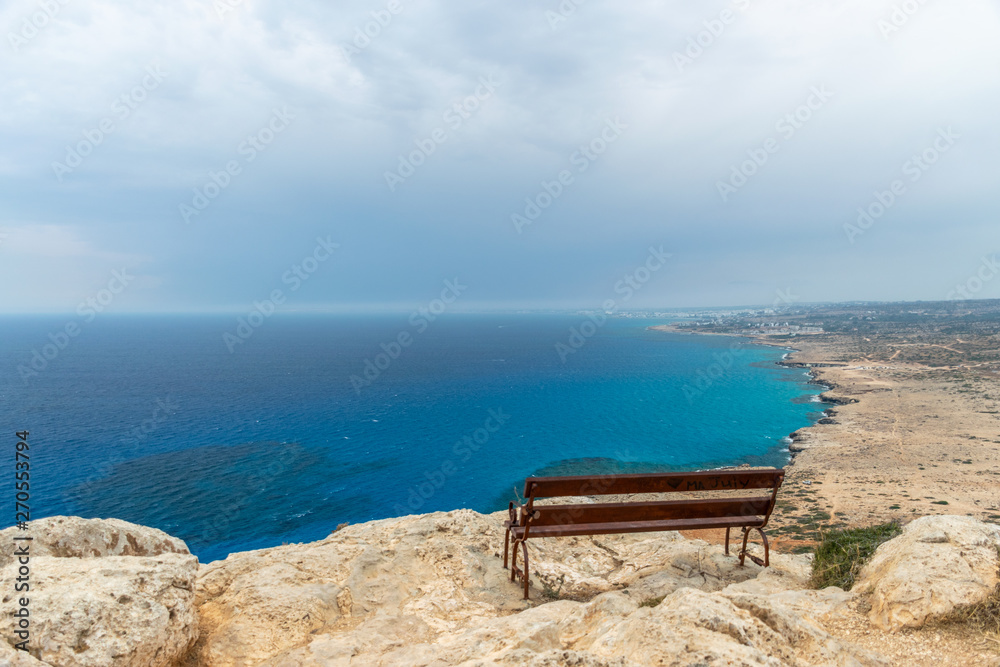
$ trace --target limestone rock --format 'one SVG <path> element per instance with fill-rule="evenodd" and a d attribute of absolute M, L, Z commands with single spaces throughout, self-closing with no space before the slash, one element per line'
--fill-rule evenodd
<path fill-rule="evenodd" d="M 12 653 L 9 646 L 0 646 L 0 664 L 21 667 L 147 666 L 180 667 L 331 667 L 343 666 L 484 667 L 627 667 L 708 664 L 874 667 L 886 664 L 880 658 L 824 631 L 823 623 L 845 613 L 851 595 L 838 589 L 806 590 L 811 561 L 803 555 L 772 554 L 772 567 L 765 569 L 723 554 L 720 546 L 667 533 L 534 540 L 529 546 L 532 571 L 531 601 L 521 599 L 521 588 L 502 567 L 503 514 L 485 515 L 461 510 L 351 525 L 318 542 L 240 553 L 197 569 L 196 557 L 172 551 L 179 544 L 127 524 L 65 520 L 46 529 L 32 558 L 32 656 Z M 131 551 L 162 549 L 156 556 L 114 555 L 126 533 Z M 938 527 L 922 544 L 942 548 L 941 533 L 953 541 L 952 531 Z M 18 563 L 8 562 L 0 577 L 12 577 Z M 7 594 L 0 613 L 15 601 Z M 57 533 L 64 524 L 72 538 Z"/>
<path fill-rule="evenodd" d="M 49 663 L 38 660 L 26 652 L 12 648 L 11 646 L 3 641 L 0 641 L 0 666 L 5 667 L 52 667 Z"/>
<path fill-rule="evenodd" d="M 155 556 L 166 553 L 190 554 L 183 541 L 158 530 L 116 519 L 85 519 L 78 517 L 56 516 L 32 521 L 28 532 L 10 528 L 0 531 L 0 567 L 6 566 L 13 557 L 14 545 L 13 537 L 32 536 L 30 551 L 32 556 L 50 556 L 64 558 L 94 558 L 108 556 Z"/>
<path fill-rule="evenodd" d="M 349 633 L 324 635 L 263 663 L 267 667 L 328 667 L 341 665 L 434 667 L 441 665 L 459 665 L 463 667 L 507 665 L 622 667 L 685 664 L 795 665 L 821 664 L 851 666 L 885 665 L 880 659 L 841 642 L 796 615 L 807 605 L 757 599 L 755 612 L 749 612 L 722 596 L 685 588 L 669 596 L 656 608 L 641 608 L 627 594 L 615 591 L 602 594 L 587 603 L 561 600 L 473 625 L 459 633 L 445 633 L 432 640 L 427 628 L 414 619 L 403 625 L 389 619 L 366 623 Z M 767 617 L 776 627 L 771 627 L 761 616 Z"/>
<path fill-rule="evenodd" d="M 182 542 L 159 531 L 116 520 L 87 520 L 74 517 L 57 517 L 32 522 L 30 531 L 0 530 L 0 543 L 8 554 L 0 571 L 0 581 L 14 581 L 20 564 L 12 557 L 14 538 L 30 535 L 30 599 L 31 625 L 30 656 L 18 651 L 12 657 L 0 652 L 0 663 L 28 667 L 47 664 L 54 667 L 127 666 L 169 666 L 183 656 L 197 637 L 198 618 L 193 596 L 198 563 Z M 11 589 L 2 592 L 0 614 L 8 618 L 24 594 Z"/>
<path fill-rule="evenodd" d="M 725 591 L 736 591 L 760 595 L 768 595 L 793 590 L 809 589 L 812 570 L 812 554 L 804 555 L 792 555 L 776 553 L 772 551 L 770 555 L 770 567 L 760 569 L 755 576 L 726 586 Z"/>
<path fill-rule="evenodd" d="M 638 599 L 661 597 L 685 586 L 715 592 L 734 582 L 755 580 L 761 573 L 770 571 L 797 581 L 810 565 L 800 556 L 772 555 L 772 568 L 761 568 L 748 559 L 743 567 L 733 555 L 726 556 L 721 548 L 696 539 L 689 540 L 675 532 L 535 540 L 531 545 L 532 582 L 545 592 L 557 593 L 560 598 L 587 600 L 601 593 L 628 587 Z"/>
<path fill-rule="evenodd" d="M 961 607 L 983 601 L 999 583 L 1000 557 L 1000 526 L 980 522 L 970 517 L 954 516 L 929 516 L 917 519 L 906 526 L 900 536 L 881 545 L 861 573 L 854 591 L 871 596 L 870 622 L 882 629 L 894 631 L 906 627 L 919 628 L 929 621 L 945 616 Z"/>
<path fill-rule="evenodd" d="M 636 664 L 662 665 L 679 664 L 732 664 L 777 667 L 795 662 L 788 643 L 780 635 L 745 611 L 739 609 L 724 597 L 685 588 L 670 595 L 654 608 L 641 608 L 594 641 L 589 648 L 590 653 L 603 657 L 621 656 Z"/>
<path fill-rule="evenodd" d="M 737 607 L 750 613 L 780 635 L 787 641 L 798 660 L 805 664 L 849 666 L 886 666 L 890 663 L 879 656 L 830 635 L 822 626 L 823 622 L 835 617 L 846 617 L 851 613 L 848 604 L 852 598 L 851 594 L 834 587 L 821 590 L 791 590 L 769 595 L 757 595 L 741 592 L 740 585 L 733 585 L 720 592 Z"/>
<path fill-rule="evenodd" d="M 417 639 L 460 629 L 526 607 L 501 565 L 502 531 L 499 520 L 466 510 L 350 525 L 322 541 L 230 555 L 226 560 L 203 565 L 196 590 L 203 632 L 189 664 L 220 666 L 257 664 L 310 641 L 320 642 L 328 634 L 338 638 L 354 631 L 355 640 L 383 651 L 391 648 L 394 640 L 380 637 L 378 618 L 396 618 Z"/>
<path fill-rule="evenodd" d="M 202 634 L 186 666 L 329 667 L 343 665 L 485 667 L 503 665 L 622 667 L 716 661 L 711 664 L 781 665 L 785 664 L 880 665 L 879 659 L 833 638 L 801 615 L 835 613 L 849 596 L 838 589 L 796 596 L 809 577 L 809 560 L 802 556 L 773 554 L 773 567 L 766 570 L 750 563 L 743 567 L 719 547 L 671 533 L 535 540 L 529 547 L 533 582 L 531 602 L 523 602 L 519 584 L 511 583 L 501 564 L 503 514 L 483 516 L 468 509 L 352 525 L 319 542 L 231 555 L 228 559 L 203 566 L 197 583 Z M 640 603 L 663 595 L 665 599 L 653 609 Z"/>

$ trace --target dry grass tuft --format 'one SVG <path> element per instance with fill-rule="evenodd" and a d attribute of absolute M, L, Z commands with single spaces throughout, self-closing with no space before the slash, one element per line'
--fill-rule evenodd
<path fill-rule="evenodd" d="M 869 560 L 880 544 L 899 535 L 902 529 L 898 522 L 890 523 L 862 528 L 835 530 L 823 534 L 820 542 L 815 549 L 815 557 L 813 561 L 812 586 L 819 589 L 834 585 L 848 591 L 853 585 L 856 577 L 865 563 Z"/>
<path fill-rule="evenodd" d="M 979 603 L 959 609 L 941 621 L 945 624 L 963 624 L 981 633 L 988 639 L 1000 645 L 1000 583 L 987 598 Z M 997 550 L 1000 559 L 1000 546 Z"/>

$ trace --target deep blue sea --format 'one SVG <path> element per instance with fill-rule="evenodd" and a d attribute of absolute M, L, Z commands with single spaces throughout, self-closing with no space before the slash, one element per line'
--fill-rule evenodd
<path fill-rule="evenodd" d="M 583 325 L 588 337 L 570 337 L 588 318 L 578 315 L 444 315 L 425 327 L 404 315 L 356 316 L 276 314 L 229 350 L 222 335 L 236 332 L 236 316 L 99 316 L 90 323 L 74 317 L 0 317 L 0 412 L 8 443 L 0 473 L 14 475 L 14 431 L 29 430 L 32 518 L 61 514 L 117 518 L 156 527 L 182 538 L 204 563 L 232 552 L 324 538 L 339 524 L 462 507 L 483 511 L 502 509 L 527 475 L 691 469 L 746 462 L 781 466 L 787 462 L 786 435 L 820 417 L 819 391 L 801 371 L 776 366 L 784 351 L 732 338 L 675 335 L 646 329 L 664 320 L 610 319 L 600 327 Z M 14 497 L 4 497 L 0 528 L 14 523 Z M 81 327 L 74 338 L 58 336 L 69 321 Z M 402 332 L 409 346 L 393 347 Z"/>

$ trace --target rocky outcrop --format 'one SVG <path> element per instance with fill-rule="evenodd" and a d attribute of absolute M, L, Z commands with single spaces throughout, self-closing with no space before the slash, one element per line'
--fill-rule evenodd
<path fill-rule="evenodd" d="M 203 632 L 187 664 L 217 667 L 319 665 L 636 665 L 675 664 L 679 654 L 714 664 L 778 665 L 832 664 L 881 665 L 879 658 L 839 641 L 808 620 L 845 605 L 850 596 L 838 590 L 803 592 L 811 570 L 808 557 L 772 554 L 772 568 L 742 567 L 719 547 L 671 533 L 539 540 L 531 544 L 533 601 L 525 602 L 498 557 L 502 546 L 501 515 L 488 516 L 462 510 L 352 525 L 319 542 L 238 554 L 203 567 L 197 592 Z"/>
<path fill-rule="evenodd" d="M 459 510 L 351 525 L 320 541 L 236 554 L 200 567 L 181 542 L 157 531 L 121 522 L 59 518 L 32 524 L 38 542 L 32 558 L 32 654 L 15 651 L 0 641 L 0 665 L 20 667 L 111 666 L 216 667 L 446 666 L 635 667 L 650 665 L 735 664 L 753 666 L 883 666 L 885 659 L 827 630 L 857 617 L 857 601 L 871 599 L 872 623 L 888 628 L 925 621 L 974 600 L 995 585 L 1000 528 L 962 517 L 932 517 L 914 521 L 899 538 L 880 547 L 855 592 L 807 589 L 812 564 L 808 556 L 771 553 L 772 567 L 765 569 L 723 554 L 721 547 L 671 533 L 536 540 L 531 545 L 533 599 L 525 602 L 501 562 L 503 516 Z M 6 557 L 2 578 L 13 577 L 17 563 Z M 11 542 L 10 530 L 0 532 L 0 545 Z M 13 604 L 12 595 L 4 594 L 4 613 Z"/>
<path fill-rule="evenodd" d="M 190 554 L 189 550 L 183 541 L 158 530 L 116 519 L 96 520 L 65 516 L 57 516 L 31 521 L 30 533 L 32 557 L 49 556 L 60 558 L 97 558 L 109 556 L 155 556 L 167 553 Z M 5 566 L 12 560 L 15 542 L 11 538 L 19 533 L 15 529 L 8 529 L 0 532 L 9 538 L 0 540 L 0 568 Z"/>
<path fill-rule="evenodd" d="M 879 628 L 894 631 L 904 627 L 919 628 L 928 622 L 948 616 L 960 608 L 983 601 L 1000 584 L 1000 526 L 981 522 L 970 517 L 954 516 L 928 516 L 917 519 L 906 526 L 900 536 L 881 545 L 860 575 L 854 591 L 871 596 L 870 622 Z"/>
<path fill-rule="evenodd" d="M 403 641 L 405 637 L 434 636 L 525 608 L 504 584 L 504 572 L 497 561 L 496 523 L 472 511 L 371 522 L 346 528 L 319 542 L 234 554 L 225 560 L 205 565 L 198 579 L 197 600 L 201 614 L 202 635 L 195 650 L 192 665 L 252 665 L 331 633 L 358 633 L 360 639 L 379 645 Z M 378 630 L 389 618 L 401 625 L 400 639 Z"/>
<path fill-rule="evenodd" d="M 263 663 L 271 667 L 350 665 L 467 665 L 581 665 L 630 667 L 677 664 L 803 665 L 815 664 L 884 665 L 882 659 L 833 638 L 804 617 L 830 606 L 829 600 L 784 601 L 740 592 L 735 599 L 683 586 L 654 606 L 640 606 L 628 589 L 600 594 L 587 603 L 564 600 L 549 602 L 515 614 L 489 619 L 454 633 L 436 633 L 417 619 L 381 619 L 350 632 L 319 635 L 303 646 L 285 652 Z"/>
<path fill-rule="evenodd" d="M 22 596 L 29 598 L 30 622 L 30 655 L 19 650 L 11 658 L 9 645 L 0 654 L 0 662 L 28 666 L 46 664 L 61 667 L 108 666 L 171 666 L 188 651 L 198 634 L 194 591 L 199 563 L 182 542 L 162 532 L 116 520 L 87 520 L 74 517 L 56 517 L 33 522 L 27 534 L 11 528 L 0 532 L 0 543 L 4 549 L 0 582 L 14 582 L 20 565 L 13 555 L 13 537 L 30 536 L 30 591 L 16 594 L 12 585 L 4 588 L 0 611 L 8 619 Z"/>

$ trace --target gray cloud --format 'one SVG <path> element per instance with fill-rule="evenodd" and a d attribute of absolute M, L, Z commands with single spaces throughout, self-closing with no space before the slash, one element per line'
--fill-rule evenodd
<path fill-rule="evenodd" d="M 241 2 L 220 18 L 211 2 L 69 2 L 30 40 L 21 35 L 39 5 L 19 0 L 0 9 L 6 39 L 0 66 L 0 197 L 0 229 L 12 239 L 32 229 L 56 229 L 94 251 L 48 269 L 37 247 L 0 242 L 4 310 L 72 309 L 82 293 L 104 283 L 115 259 L 125 258 L 148 277 L 120 303 L 125 310 L 231 307 L 249 302 L 322 232 L 341 240 L 343 253 L 301 297 L 313 304 L 420 303 L 441 279 L 460 273 L 470 286 L 468 304 L 591 305 L 654 244 L 669 246 L 676 261 L 633 301 L 636 307 L 771 302 L 775 290 L 790 288 L 804 300 L 936 298 L 977 265 L 983 247 L 994 247 L 999 47 L 997 6 L 984 0 L 924 4 L 895 27 L 892 1 L 641 3 L 632 6 L 589 0 L 564 17 L 557 2 L 455 3 L 399 0 L 401 12 L 383 13 L 389 3 Z M 861 236 L 850 243 L 843 228 L 918 155 L 948 126 L 962 136 Z M 510 219 L 563 170 L 573 170 L 574 182 L 519 235 Z M 234 160 L 242 169 L 188 225 L 177 209 Z M 440 127 L 448 136 L 393 193 L 384 176 Z M 115 128 L 60 182 L 52 168 L 107 118 Z M 724 203 L 717 187 L 771 139 L 779 146 Z M 295 119 L 250 161 L 240 147 L 265 129 L 274 110 L 287 106 Z M 581 172 L 572 160 L 615 117 L 629 127 Z M 160 66 L 167 76 L 122 118 L 114 105 L 143 82 L 148 66 Z M 483 76 L 502 83 L 454 128 L 445 114 L 475 93 Z M 807 104 L 814 86 L 834 93 L 790 134 L 778 123 Z M 355 36 L 379 18 L 386 23 L 361 47 Z M 19 287 L 24 271 L 43 272 L 30 291 Z M 1000 296 L 990 284 L 981 296 Z"/>

